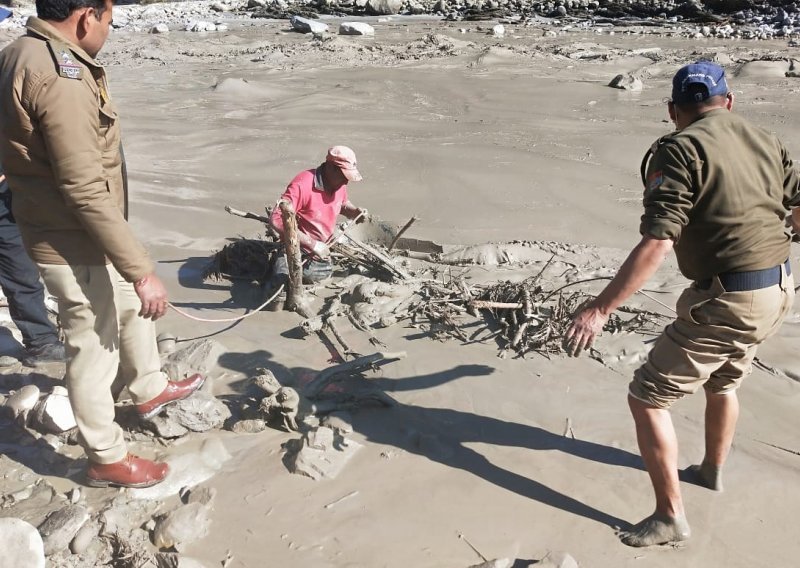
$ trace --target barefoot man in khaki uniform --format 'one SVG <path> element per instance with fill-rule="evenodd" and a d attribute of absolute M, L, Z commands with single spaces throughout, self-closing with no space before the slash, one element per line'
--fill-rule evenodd
<path fill-rule="evenodd" d="M 568 350 L 574 355 L 588 347 L 603 328 L 610 313 L 645 284 L 674 247 L 681 272 L 694 283 L 679 296 L 676 320 L 666 327 L 630 384 L 628 400 L 635 423 L 639 447 L 656 494 L 655 512 L 621 535 L 622 541 L 629 546 L 646 546 L 685 540 L 691 535 L 680 492 L 678 473 L 678 444 L 668 409 L 674 402 L 704 386 L 706 398 L 705 455 L 701 463 L 688 469 L 694 482 L 714 490 L 722 491 L 721 470 L 732 443 L 739 410 L 736 390 L 750 370 L 757 346 L 776 331 L 793 303 L 794 286 L 789 263 L 790 236 L 783 230 L 787 210 L 800 205 L 800 179 L 784 147 L 776 137 L 732 113 L 733 99 L 722 68 L 707 61 L 681 67 L 675 76 L 668 111 L 678 130 L 655 143 L 644 177 L 644 210 L 640 230 L 642 238 L 604 291 L 576 315 L 566 336 Z M 789 220 L 795 232 L 800 231 L 800 209 L 793 209 Z"/>
<path fill-rule="evenodd" d="M 204 382 L 200 375 L 172 383 L 161 371 L 153 321 L 166 312 L 167 292 L 154 271 L 154 265 L 126 222 L 126 189 L 120 145 L 120 129 L 116 111 L 110 97 L 104 69 L 94 60 L 107 38 L 112 17 L 112 0 L 38 0 L 36 17 L 29 18 L 26 35 L 13 42 L 0 53 L 0 151 L 13 196 L 13 210 L 27 251 L 36 264 L 50 292 L 57 298 L 68 358 L 65 380 L 83 445 L 89 461 L 88 483 L 97 486 L 147 487 L 165 479 L 168 465 L 129 455 L 120 427 L 114 421 L 115 412 L 111 386 L 117 376 L 124 380 L 141 417 L 155 416 L 166 404 L 190 395 Z"/>

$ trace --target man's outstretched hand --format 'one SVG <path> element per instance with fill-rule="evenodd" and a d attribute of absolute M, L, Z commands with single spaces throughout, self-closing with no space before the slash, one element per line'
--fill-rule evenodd
<path fill-rule="evenodd" d="M 159 278 L 153 273 L 140 279 L 134 283 L 134 289 L 142 304 L 139 315 L 147 319 L 156 320 L 165 315 L 167 308 L 167 292 L 165 287 Z"/>
<path fill-rule="evenodd" d="M 564 340 L 564 348 L 570 356 L 576 357 L 580 355 L 582 351 L 591 348 L 597 335 L 599 335 L 608 320 L 608 315 L 601 312 L 599 308 L 593 306 L 592 303 L 588 303 L 577 313 L 566 332 Z"/>

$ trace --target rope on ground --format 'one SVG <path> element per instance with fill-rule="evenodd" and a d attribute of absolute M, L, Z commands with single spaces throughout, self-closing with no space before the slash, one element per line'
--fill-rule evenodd
<path fill-rule="evenodd" d="M 239 321 L 258 313 L 275 299 L 284 289 L 284 285 L 282 284 L 275 293 L 260 306 L 253 311 L 237 317 L 217 319 L 201 318 L 190 314 L 169 302 L 166 304 L 179 314 L 187 318 L 195 321 L 216 323 L 233 322 Z"/>

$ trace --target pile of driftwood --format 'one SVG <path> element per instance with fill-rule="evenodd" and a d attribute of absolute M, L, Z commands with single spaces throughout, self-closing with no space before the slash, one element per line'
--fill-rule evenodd
<path fill-rule="evenodd" d="M 321 309 L 310 310 L 308 303 L 299 299 L 289 307 L 305 317 L 302 327 L 307 333 L 326 333 L 341 346 L 340 352 L 345 360 L 360 357 L 346 342 L 336 322 L 344 318 L 357 329 L 367 334 L 370 344 L 384 346 L 370 331 L 372 327 L 384 327 L 404 321 L 416 326 L 426 326 L 432 337 L 457 339 L 466 343 L 486 340 L 487 335 L 499 343 L 502 355 L 536 353 L 546 357 L 563 352 L 563 338 L 574 316 L 583 304 L 592 297 L 584 285 L 604 277 L 578 281 L 576 269 L 567 284 L 564 270 L 550 276 L 557 254 L 553 254 L 537 274 L 519 282 L 504 281 L 472 287 L 463 275 L 454 275 L 449 266 L 441 265 L 430 255 L 413 271 L 405 265 L 409 254 L 392 250 L 399 236 L 417 219 L 413 218 L 397 234 L 389 246 L 364 242 L 348 234 L 347 227 L 341 228 L 329 243 L 341 267 L 351 266 L 358 275 L 341 282 L 342 291 L 328 298 Z M 269 274 L 267 260 L 280 245 L 269 233 L 265 241 L 237 240 L 215 255 L 213 276 L 226 276 L 248 270 L 247 277 L 258 280 Z M 612 332 L 629 331 L 655 335 L 665 323 L 666 315 L 624 306 L 610 317 L 604 330 Z M 293 212 L 281 204 L 287 227 L 293 230 Z M 229 209 L 234 214 L 267 222 L 265 217 Z M 302 294 L 302 284 L 289 282 L 290 296 L 292 288 Z M 299 259 L 299 248 L 295 241 L 287 250 L 294 248 Z"/>

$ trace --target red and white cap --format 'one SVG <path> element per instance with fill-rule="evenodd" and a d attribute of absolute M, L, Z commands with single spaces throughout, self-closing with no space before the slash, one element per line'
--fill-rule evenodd
<path fill-rule="evenodd" d="M 348 181 L 361 181 L 363 178 L 357 168 L 357 164 L 355 152 L 350 148 L 346 146 L 334 146 L 328 150 L 326 162 L 331 163 L 338 166 Z"/>

